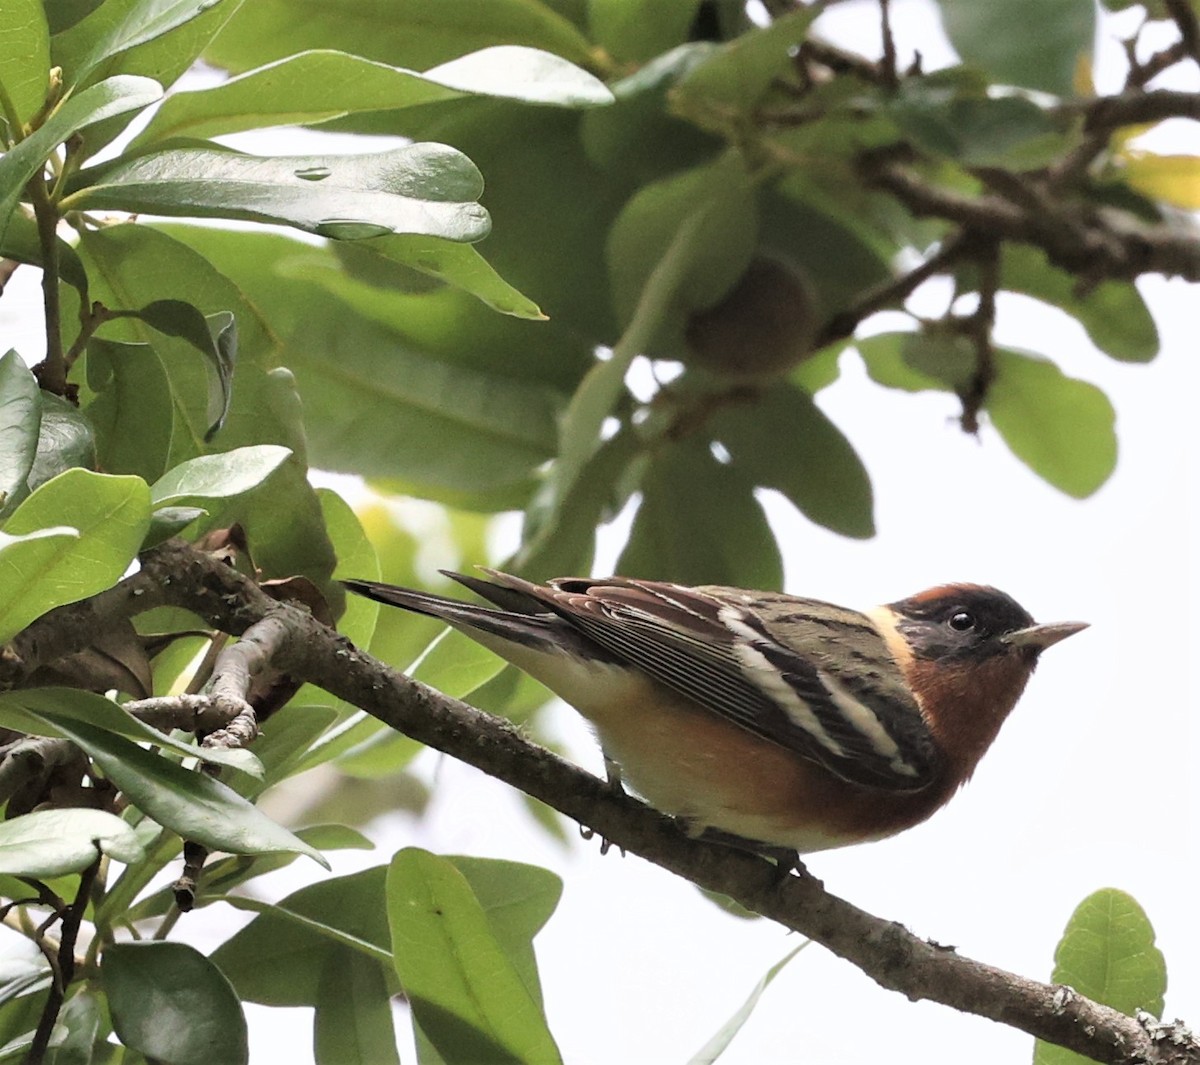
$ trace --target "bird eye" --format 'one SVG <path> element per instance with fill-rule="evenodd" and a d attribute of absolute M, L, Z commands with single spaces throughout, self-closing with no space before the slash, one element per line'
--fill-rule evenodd
<path fill-rule="evenodd" d="M 951 615 L 948 622 L 949 626 L 956 631 L 963 632 L 969 631 L 975 627 L 976 621 L 973 614 L 964 610 L 960 610 Z"/>

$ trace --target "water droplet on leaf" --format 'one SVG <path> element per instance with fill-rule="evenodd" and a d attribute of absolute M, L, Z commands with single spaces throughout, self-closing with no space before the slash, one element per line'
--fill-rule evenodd
<path fill-rule="evenodd" d="M 319 235 L 338 240 L 362 240 L 389 234 L 393 231 L 387 226 L 362 220 L 346 219 L 327 219 L 316 223 L 315 232 Z"/>

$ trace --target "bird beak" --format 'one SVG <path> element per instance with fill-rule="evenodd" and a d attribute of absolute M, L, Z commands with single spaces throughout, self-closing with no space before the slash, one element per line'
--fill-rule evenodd
<path fill-rule="evenodd" d="M 1089 627 L 1089 623 L 1081 622 L 1038 624 L 1009 633 L 1002 638 L 1004 642 L 1010 645 L 1023 648 L 1031 648 L 1039 652 Z"/>

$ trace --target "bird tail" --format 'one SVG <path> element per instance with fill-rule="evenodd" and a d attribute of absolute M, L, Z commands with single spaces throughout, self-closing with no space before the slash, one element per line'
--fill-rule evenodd
<path fill-rule="evenodd" d="M 572 652 L 587 658 L 597 658 L 597 649 L 588 646 L 584 637 L 531 596 L 520 590 L 470 576 L 444 571 L 448 575 L 496 605 L 491 607 L 467 603 L 434 594 L 368 580 L 346 579 L 339 582 L 349 590 L 373 600 L 439 619 L 470 634 L 484 634 L 541 651 L 554 650 Z"/>

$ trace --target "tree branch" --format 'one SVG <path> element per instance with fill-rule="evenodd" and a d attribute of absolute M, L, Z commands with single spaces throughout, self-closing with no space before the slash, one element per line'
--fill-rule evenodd
<path fill-rule="evenodd" d="M 287 635 L 274 645 L 273 664 L 311 681 L 419 741 L 462 760 L 538 798 L 614 843 L 710 890 L 718 892 L 814 940 L 861 968 L 881 985 L 915 999 L 927 999 L 1006 1024 L 1102 1061 L 1127 1065 L 1200 1064 L 1200 1047 L 1171 1026 L 1153 1036 L 1143 1023 L 1056 986 L 1047 985 L 974 961 L 915 937 L 899 925 L 868 914 L 832 894 L 807 873 L 781 877 L 773 864 L 750 854 L 688 838 L 671 819 L 530 742 L 511 723 L 476 710 L 389 669 L 296 606 L 271 600 L 259 587 L 224 564 L 180 542 L 169 542 L 145 554 L 140 572 L 90 600 L 56 609 L 19 634 L 0 657 L 0 687 L 13 687 L 50 656 L 85 647 L 96 624 L 130 616 L 159 605 L 185 606 L 222 630 L 238 635 L 269 618 L 271 631 Z"/>
<path fill-rule="evenodd" d="M 977 237 L 1025 243 L 1042 249 L 1052 263 L 1092 281 L 1105 278 L 1132 280 L 1149 271 L 1200 281 L 1200 240 L 1165 225 L 1146 224 L 1123 212 L 1108 208 L 1091 208 L 1083 204 L 1055 201 L 1055 211 L 1027 211 L 1006 198 L 990 195 L 971 196 L 931 184 L 892 153 L 876 152 L 864 156 L 861 163 L 867 183 L 889 192 L 917 217 L 939 217 L 956 224 Z"/>

